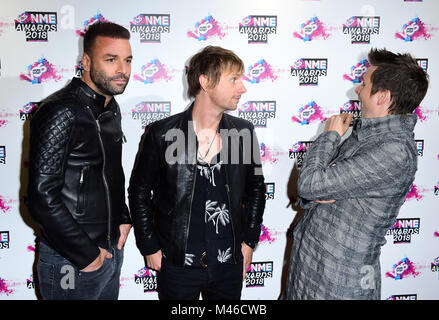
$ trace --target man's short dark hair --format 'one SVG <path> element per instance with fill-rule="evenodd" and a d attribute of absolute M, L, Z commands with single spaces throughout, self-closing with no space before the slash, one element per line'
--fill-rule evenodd
<path fill-rule="evenodd" d="M 188 97 L 193 98 L 200 92 L 201 88 L 199 81 L 200 75 L 205 75 L 209 78 L 209 87 L 215 87 L 218 83 L 221 76 L 222 72 L 235 69 L 240 73 L 244 73 L 244 65 L 242 61 L 233 51 L 217 46 L 207 46 L 191 58 L 187 71 L 188 91 Z"/>
<path fill-rule="evenodd" d="M 372 74 L 371 79 L 372 84 L 371 95 L 380 91 L 389 90 L 391 95 L 392 102 L 388 110 L 389 114 L 403 114 L 412 113 L 419 105 L 425 96 L 428 88 L 428 75 L 418 64 L 416 60 L 408 53 L 402 54 L 396 54 L 384 49 L 371 49 L 368 55 L 368 59 L 371 65 L 377 67 Z"/>
<path fill-rule="evenodd" d="M 122 26 L 112 22 L 101 22 L 99 21 L 89 26 L 84 36 L 83 44 L 84 48 L 84 53 L 86 53 L 90 56 L 96 39 L 98 36 L 114 38 L 115 39 L 125 39 L 130 40 L 130 34 L 128 30 Z"/>

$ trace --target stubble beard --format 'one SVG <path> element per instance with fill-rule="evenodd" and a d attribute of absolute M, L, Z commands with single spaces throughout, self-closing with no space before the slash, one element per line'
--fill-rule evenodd
<path fill-rule="evenodd" d="M 102 94 L 110 96 L 118 95 L 123 93 L 127 85 L 129 80 L 129 75 L 128 77 L 123 74 L 119 74 L 115 76 L 111 77 L 107 77 L 104 73 L 95 69 L 91 64 L 90 72 L 90 76 L 91 80 L 101 92 Z M 117 79 L 125 79 L 126 83 L 122 86 L 112 85 L 111 81 Z"/>

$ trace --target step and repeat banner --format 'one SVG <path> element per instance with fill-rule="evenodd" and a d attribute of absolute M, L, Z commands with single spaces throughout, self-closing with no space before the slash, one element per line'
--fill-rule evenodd
<path fill-rule="evenodd" d="M 66 85 L 74 77 L 80 77 L 83 33 L 88 26 L 97 20 L 117 22 L 129 29 L 134 57 L 130 82 L 124 94 L 117 97 L 123 115 L 122 124 L 127 141 L 124 145 L 123 160 L 125 175 L 129 179 L 141 136 L 146 125 L 184 110 L 191 103 L 186 95 L 185 68 L 191 56 L 207 45 L 220 45 L 237 53 L 245 63 L 244 82 L 247 88 L 234 115 L 251 121 L 257 129 L 266 181 L 266 205 L 260 240 L 243 286 L 242 299 L 277 299 L 283 287 L 291 243 L 288 230 L 301 209 L 289 204 L 294 195 L 297 172 L 307 148 L 323 129 L 323 123 L 330 115 L 348 112 L 360 117 L 360 105 L 354 90 L 369 66 L 366 53 L 373 47 L 411 53 L 430 76 L 430 88 L 425 99 L 415 112 L 419 118 L 415 131 L 419 166 L 413 186 L 401 210 L 396 224 L 388 230 L 381 258 L 382 284 L 382 299 L 439 299 L 439 146 L 436 135 L 439 122 L 439 97 L 437 79 L 439 75 L 439 23 L 437 18 L 439 3 L 435 0 L 389 0 L 385 1 L 341 0 L 242 0 L 182 1 L 174 0 L 152 1 L 110 1 L 56 0 L 22 1 L 2 0 L 0 15 L 0 299 L 37 299 L 34 281 L 36 266 L 35 237 L 39 231 L 25 207 L 29 141 L 29 120 L 43 98 Z M 131 232 L 127 241 L 120 285 L 120 299 L 158 299 L 156 273 L 146 268 Z"/>

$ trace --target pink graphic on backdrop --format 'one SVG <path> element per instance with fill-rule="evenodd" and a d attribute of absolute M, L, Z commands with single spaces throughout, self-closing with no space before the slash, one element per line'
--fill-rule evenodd
<path fill-rule="evenodd" d="M 27 247 L 27 251 L 30 252 L 35 252 L 35 247 L 31 245 L 28 245 Z"/>
<path fill-rule="evenodd" d="M 406 195 L 405 200 L 406 201 L 410 200 L 415 199 L 418 201 L 422 199 L 423 197 L 419 188 L 417 185 L 413 184 L 408 194 Z"/>
<path fill-rule="evenodd" d="M 293 116 L 292 119 L 293 122 L 297 122 L 301 124 L 302 125 L 307 125 L 312 123 L 319 122 L 319 123 L 324 121 L 327 119 L 323 114 L 321 107 L 317 105 L 314 101 L 311 101 L 311 102 L 300 108 L 297 116 Z"/>
<path fill-rule="evenodd" d="M 13 23 L 1 22 L 0 20 L 0 37 L 1 37 L 4 31 L 4 28 L 14 27 L 15 24 Z"/>
<path fill-rule="evenodd" d="M 37 109 L 37 104 L 33 102 L 29 102 L 20 109 L 19 112 L 25 114 L 30 114 Z"/>
<path fill-rule="evenodd" d="M 14 290 L 13 289 L 9 289 L 8 285 L 4 279 L 2 278 L 0 278 L 0 295 L 5 294 L 8 296 L 14 292 Z"/>
<path fill-rule="evenodd" d="M 416 270 L 416 268 L 415 264 L 406 257 L 393 266 L 393 268 L 391 272 L 386 272 L 386 277 L 391 278 L 395 280 L 400 280 L 409 277 L 416 277 L 421 273 Z"/>
<path fill-rule="evenodd" d="M 8 121 L 6 120 L 0 120 L 0 128 L 3 127 L 5 127 L 7 125 Z"/>
<path fill-rule="evenodd" d="M 77 36 L 84 36 L 87 29 L 90 25 L 98 21 L 103 22 L 108 22 L 108 20 L 100 13 L 98 13 L 89 19 L 83 22 L 83 28 L 81 29 L 77 29 L 76 32 Z"/>
<path fill-rule="evenodd" d="M 435 237 L 439 238 L 439 231 L 435 231 L 433 235 Z"/>
<path fill-rule="evenodd" d="M 367 70 L 370 66 L 370 64 L 367 59 L 363 59 L 358 63 L 350 68 L 350 73 L 346 73 L 343 75 L 343 79 L 350 81 L 353 83 L 361 83 L 363 80 L 363 76 L 366 72 Z"/>
<path fill-rule="evenodd" d="M 421 21 L 419 17 L 416 17 L 410 21 L 406 24 L 403 25 L 402 30 L 403 31 L 395 33 L 395 37 L 398 39 L 402 39 L 406 42 L 410 42 L 418 39 L 423 38 L 427 40 L 431 38 L 431 35 L 426 25 Z"/>
<path fill-rule="evenodd" d="M 27 73 L 20 74 L 20 79 L 27 81 L 33 84 L 37 84 L 51 80 L 60 81 L 61 77 L 55 67 L 45 58 L 42 58 L 27 67 Z"/>
<path fill-rule="evenodd" d="M 214 37 L 219 37 L 220 39 L 224 38 L 226 34 L 222 32 L 222 29 L 219 23 L 210 15 L 200 21 L 196 23 L 193 31 L 188 31 L 187 33 L 188 37 L 194 38 L 200 41 L 204 41 Z"/>
<path fill-rule="evenodd" d="M 1 212 L 6 213 L 10 211 L 11 207 L 7 205 L 5 200 L 4 197 L 0 196 L 0 214 Z"/>
<path fill-rule="evenodd" d="M 316 17 L 314 17 L 309 20 L 302 24 L 301 23 L 300 31 L 296 32 L 293 33 L 293 36 L 306 42 L 307 41 L 311 41 L 319 38 L 323 38 L 325 40 L 330 36 L 325 25 Z"/>
<path fill-rule="evenodd" d="M 414 111 L 413 113 L 417 115 L 419 120 L 421 121 L 419 122 L 422 122 L 426 120 L 427 118 L 424 114 L 423 110 L 422 110 L 421 106 L 418 106 Z"/>
<path fill-rule="evenodd" d="M 272 164 L 277 163 L 278 161 L 278 160 L 274 155 L 271 149 L 267 147 L 264 143 L 260 143 L 260 147 L 261 161 L 263 165 L 267 163 Z"/>
<path fill-rule="evenodd" d="M 172 79 L 172 76 L 169 75 L 166 66 L 159 61 L 158 59 L 154 59 L 145 65 L 142 66 L 140 73 L 134 75 L 132 79 L 143 82 L 145 84 L 153 83 L 162 80 L 168 81 Z"/>
<path fill-rule="evenodd" d="M 24 12 L 20 14 L 17 19 L 14 19 L 14 22 L 17 23 L 23 24 L 28 23 L 33 23 L 35 22 L 31 19 L 31 15 L 26 12 Z"/>
<path fill-rule="evenodd" d="M 271 230 L 270 230 L 262 224 L 261 227 L 261 234 L 259 238 L 259 242 L 261 243 L 266 242 L 271 243 L 275 241 L 275 238 L 272 237 L 272 233 Z"/>
<path fill-rule="evenodd" d="M 257 62 L 248 68 L 247 74 L 243 75 L 243 79 L 251 83 L 260 83 L 261 81 L 270 80 L 274 81 L 278 78 L 274 73 L 271 66 L 263 59 L 262 59 Z"/>

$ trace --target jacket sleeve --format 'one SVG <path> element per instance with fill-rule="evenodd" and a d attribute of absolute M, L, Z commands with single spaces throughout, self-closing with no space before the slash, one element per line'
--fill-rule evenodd
<path fill-rule="evenodd" d="M 143 256 L 152 254 L 160 250 L 159 241 L 155 230 L 152 195 L 158 178 L 159 164 L 159 146 L 154 137 L 153 127 L 149 125 L 146 129 L 140 144 L 138 153 L 130 179 L 129 189 L 128 190 L 130 210 L 134 229 L 137 246 Z"/>
<path fill-rule="evenodd" d="M 27 196 L 27 203 L 30 214 L 40 227 L 44 236 L 54 248 L 59 253 L 74 264 L 80 269 L 84 268 L 96 259 L 100 252 L 99 249 L 74 219 L 63 202 L 61 193 L 64 183 L 65 166 L 69 153 L 71 138 L 74 128 L 74 115 L 69 108 L 56 105 L 47 104 L 39 109 L 31 121 L 30 130 L 29 177 Z"/>
<path fill-rule="evenodd" d="M 406 187 L 409 179 L 407 172 L 416 170 L 416 157 L 405 142 L 393 140 L 378 142 L 373 147 L 363 151 L 359 151 L 352 156 L 332 164 L 331 161 L 337 152 L 340 139 L 339 134 L 333 131 L 323 133 L 315 140 L 306 154 L 298 180 L 298 196 L 308 200 L 338 200 L 352 198 L 364 198 L 391 197 L 404 195 L 409 191 Z"/>
<path fill-rule="evenodd" d="M 251 247 L 254 248 L 259 241 L 261 231 L 261 227 L 266 200 L 265 195 L 266 190 L 262 168 L 262 165 L 260 155 L 260 148 L 256 133 L 253 127 L 251 128 L 252 138 L 252 144 L 251 148 L 252 152 L 252 160 L 250 165 L 248 165 L 246 183 L 246 191 L 247 199 L 246 203 L 247 217 L 247 224 L 244 236 L 244 242 Z"/>

